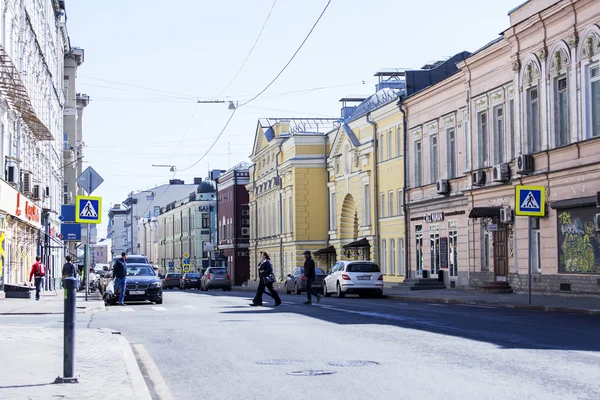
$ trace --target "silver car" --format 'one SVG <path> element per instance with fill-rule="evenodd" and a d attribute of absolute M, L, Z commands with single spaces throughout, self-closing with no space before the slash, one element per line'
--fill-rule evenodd
<path fill-rule="evenodd" d="M 200 280 L 200 291 L 208 291 L 209 289 L 220 288 L 224 291 L 231 291 L 232 287 L 231 278 L 230 274 L 227 272 L 226 268 L 220 267 L 208 267 Z"/>

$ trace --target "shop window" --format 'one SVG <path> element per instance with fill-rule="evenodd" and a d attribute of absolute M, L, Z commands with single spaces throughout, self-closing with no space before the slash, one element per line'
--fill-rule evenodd
<path fill-rule="evenodd" d="M 566 209 L 558 210 L 557 215 L 558 221 L 557 225 L 558 247 L 559 273 L 575 273 L 582 274 L 591 273 L 596 274 L 600 273 L 600 235 L 595 234 L 597 226 L 595 219 L 598 209 L 592 206 L 573 209 Z"/>
<path fill-rule="evenodd" d="M 430 232 L 430 253 L 431 257 L 430 266 L 430 271 L 431 275 L 437 275 L 440 267 L 440 234 L 438 230 L 434 232 Z"/>
<path fill-rule="evenodd" d="M 490 263 L 490 255 L 491 257 L 490 248 L 490 239 L 491 235 L 488 231 L 486 226 L 482 224 L 481 229 L 481 271 L 489 271 Z"/>
<path fill-rule="evenodd" d="M 416 245 L 415 249 L 416 263 L 416 269 L 417 275 L 422 275 L 423 265 L 423 229 L 422 225 L 417 225 L 415 228 L 415 235 Z"/>
<path fill-rule="evenodd" d="M 458 234 L 457 230 L 449 230 L 448 237 L 448 249 L 449 277 L 458 277 L 458 246 L 457 248 L 458 240 Z"/>

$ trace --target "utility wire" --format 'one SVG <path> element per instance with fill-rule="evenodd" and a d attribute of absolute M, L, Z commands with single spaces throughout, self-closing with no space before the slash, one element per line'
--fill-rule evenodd
<path fill-rule="evenodd" d="M 235 75 L 232 79 L 227 85 L 215 98 L 219 98 L 231 85 L 236 79 L 246 64 L 248 60 L 260 38 L 266 25 L 277 2 L 277 0 L 274 1 L 268 14 L 256 39 L 245 59 Z"/>
<path fill-rule="evenodd" d="M 174 156 L 179 149 L 182 143 L 185 138 L 188 131 L 193 121 L 196 112 L 198 108 L 198 104 L 197 102 L 194 108 L 192 115 L 186 128 L 181 139 L 175 149 L 171 155 L 167 160 L 167 162 Z"/>
<path fill-rule="evenodd" d="M 230 117 L 217 137 L 208 150 L 194 163 L 190 166 L 184 169 L 179 170 L 184 171 L 188 170 L 192 168 L 200 162 L 211 150 L 217 142 L 222 135 L 233 118 L 238 108 L 248 104 L 255 100 L 262 94 L 278 79 L 291 63 L 311 35 L 314 30 L 324 14 L 328 8 L 332 0 L 329 0 L 325 6 L 323 10 L 314 24 L 298 48 L 294 53 L 290 59 L 285 65 L 282 69 L 268 85 L 256 95 L 249 100 L 237 106 L 233 111 Z"/>
<path fill-rule="evenodd" d="M 255 100 L 267 90 L 283 73 L 291 63 L 302 48 L 318 24 L 324 14 L 328 8 L 332 0 L 329 0 L 318 18 L 298 48 L 294 53 L 290 59 L 285 65 L 282 69 L 268 85 L 257 94 L 249 100 L 237 106 L 240 107 L 246 105 Z"/>
<path fill-rule="evenodd" d="M 191 95 L 168 91 L 141 86 L 124 83 L 116 81 L 90 77 L 82 75 L 78 75 L 79 77 L 103 82 L 111 83 L 123 86 L 126 86 L 140 89 L 168 94 L 175 95 L 179 97 L 196 98 L 196 96 L 191 96 Z M 92 83 L 87 85 L 94 86 Z"/>

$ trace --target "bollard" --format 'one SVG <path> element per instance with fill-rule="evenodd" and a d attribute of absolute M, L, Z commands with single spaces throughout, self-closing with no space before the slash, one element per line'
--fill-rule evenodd
<path fill-rule="evenodd" d="M 63 376 L 56 379 L 54 383 L 79 383 L 75 375 L 75 341 L 76 319 L 76 285 L 77 281 L 72 276 L 63 280 L 64 292 L 65 297 L 64 304 L 64 343 L 63 366 Z"/>

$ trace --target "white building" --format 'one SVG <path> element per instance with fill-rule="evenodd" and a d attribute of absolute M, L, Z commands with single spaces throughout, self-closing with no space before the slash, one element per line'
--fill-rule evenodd
<path fill-rule="evenodd" d="M 151 264 L 156 265 L 158 260 L 158 221 L 157 217 L 152 217 L 148 218 L 140 218 L 138 222 L 138 226 L 140 249 L 141 254 L 146 256 Z"/>
<path fill-rule="evenodd" d="M 126 226 L 127 214 L 127 210 L 119 204 L 115 204 L 109 211 L 108 216 L 109 218 L 107 232 L 107 239 L 111 239 L 111 253 L 110 260 L 127 250 L 128 244 L 127 238 L 128 238 Z"/>
<path fill-rule="evenodd" d="M 56 238 L 60 223 L 58 218 L 62 201 L 63 111 L 65 100 L 63 89 L 63 67 L 65 54 L 69 49 L 64 2 L 55 0 L 17 1 L 0 0 L 0 7 L 3 12 L 0 27 L 0 155 L 5 173 L 0 183 L 0 217 L 2 233 L 0 267 L 0 286 L 4 283 L 19 284 L 28 280 L 28 273 L 37 253 L 41 255 L 49 268 L 48 278 L 56 278 L 61 272 L 62 244 Z"/>

